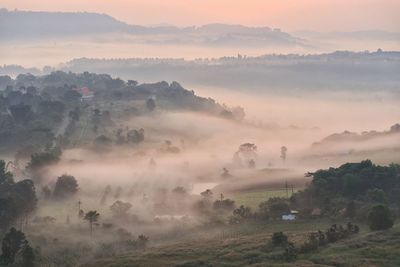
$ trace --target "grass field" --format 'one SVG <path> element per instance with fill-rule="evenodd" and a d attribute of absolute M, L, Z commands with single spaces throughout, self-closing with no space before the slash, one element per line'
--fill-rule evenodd
<path fill-rule="evenodd" d="M 345 267 L 360 266 L 376 266 L 391 267 L 400 266 L 400 225 L 398 224 L 391 230 L 379 232 L 369 232 L 364 226 L 361 232 L 353 237 L 321 248 L 316 252 L 305 254 L 299 254 L 297 260 L 293 262 L 287 262 L 279 257 L 283 251 L 277 250 L 270 250 L 267 245 L 273 231 L 281 230 L 288 234 L 290 240 L 298 244 L 304 241 L 308 233 L 316 228 L 324 229 L 332 222 L 326 221 L 320 221 L 313 224 L 306 222 L 297 222 L 293 224 L 283 223 L 275 223 L 274 227 L 267 225 L 258 229 L 257 233 L 242 235 L 232 238 L 217 238 L 180 243 L 166 246 L 149 248 L 145 251 L 96 261 L 82 266 L 87 267 L 125 267 L 144 266 L 148 267 L 157 266 L 165 267 L 174 266 L 197 266 L 303 266 L 341 266 Z"/>
<path fill-rule="evenodd" d="M 291 197 L 292 193 L 292 191 L 290 188 L 287 192 L 284 188 L 282 189 L 264 189 L 248 191 L 231 193 L 226 196 L 234 200 L 237 206 L 243 205 L 246 206 L 250 207 L 254 210 L 256 210 L 261 202 L 268 200 L 269 198 L 276 197 Z M 299 189 L 294 188 L 293 191 L 294 192 L 298 191 Z"/>

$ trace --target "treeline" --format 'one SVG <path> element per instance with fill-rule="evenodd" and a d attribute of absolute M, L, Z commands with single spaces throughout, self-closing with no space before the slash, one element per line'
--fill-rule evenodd
<path fill-rule="evenodd" d="M 1 216 L 0 223 L 0 232 L 4 232 L 12 225 L 18 225 L 22 226 L 27 223 L 28 217 L 36 208 L 37 200 L 34 183 L 31 179 L 27 179 L 15 182 L 12 174 L 6 170 L 6 165 L 4 161 L 0 159 L 0 212 Z"/>
<path fill-rule="evenodd" d="M 324 231 L 318 230 L 318 231 L 309 233 L 305 241 L 299 244 L 296 244 L 290 240 L 288 236 L 282 232 L 274 232 L 271 238 L 264 250 L 271 252 L 275 252 L 272 258 L 276 260 L 295 261 L 301 253 L 302 254 L 311 253 L 317 251 L 318 249 L 328 245 L 350 237 L 359 233 L 359 226 L 352 223 L 347 223 L 347 225 L 345 226 L 335 224 L 330 227 Z"/>
<path fill-rule="evenodd" d="M 337 168 L 331 168 L 324 170 L 319 170 L 313 173 L 306 174 L 312 178 L 310 185 L 304 190 L 294 194 L 290 200 L 292 207 L 298 209 L 303 215 L 308 216 L 318 215 L 334 217 L 337 216 L 342 216 L 362 221 L 369 220 L 372 228 L 388 228 L 386 227 L 374 226 L 376 217 L 381 217 L 382 220 L 387 220 L 381 224 L 390 227 L 393 223 L 394 216 L 399 213 L 400 199 L 400 165 L 394 164 L 387 166 L 374 165 L 370 160 L 366 160 L 359 163 L 347 163 Z"/>
<path fill-rule="evenodd" d="M 400 165 L 394 164 L 387 166 L 374 165 L 369 159 L 358 163 L 347 163 L 337 168 L 331 168 L 324 170 L 319 170 L 314 173 L 308 173 L 307 176 L 313 176 L 311 183 L 303 190 L 295 193 L 289 198 L 274 197 L 260 203 L 257 210 L 244 206 L 237 207 L 233 201 L 222 197 L 218 200 L 214 200 L 212 190 L 207 190 L 202 193 L 203 199 L 196 203 L 195 209 L 203 214 L 208 214 L 212 218 L 219 218 L 221 222 L 227 219 L 230 224 L 237 224 L 250 221 L 284 220 L 283 216 L 292 215 L 290 220 L 304 220 L 322 218 L 343 219 L 367 223 L 371 230 L 380 230 L 392 227 L 400 210 Z M 221 211 L 225 211 L 225 217 L 220 217 Z"/>

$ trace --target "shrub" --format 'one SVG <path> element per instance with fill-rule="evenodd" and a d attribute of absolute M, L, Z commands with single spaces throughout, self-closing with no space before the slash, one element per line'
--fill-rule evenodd
<path fill-rule="evenodd" d="M 288 239 L 287 235 L 286 235 L 282 232 L 274 232 L 272 236 L 272 244 L 275 246 L 283 246 L 287 244 L 288 243 Z"/>
<path fill-rule="evenodd" d="M 391 212 L 390 211 L 387 206 L 381 205 L 377 205 L 373 207 L 369 213 L 368 218 L 368 222 L 370 229 L 374 231 L 377 230 L 383 230 L 388 229 L 392 227 L 394 223 Z"/>
<path fill-rule="evenodd" d="M 308 238 L 308 240 L 301 245 L 300 250 L 303 253 L 308 253 L 317 250 L 320 244 L 319 241 L 320 240 L 319 236 L 319 232 L 317 233 L 311 233 Z"/>
<path fill-rule="evenodd" d="M 302 244 L 300 248 L 300 253 L 307 253 L 312 252 L 316 250 L 321 246 L 323 246 L 329 243 L 337 242 L 338 240 L 346 238 L 353 234 L 357 234 L 359 232 L 359 228 L 356 224 L 348 223 L 345 228 L 341 225 L 333 225 L 324 233 L 321 231 L 315 232 L 310 234 L 307 241 Z"/>
<path fill-rule="evenodd" d="M 283 255 L 285 260 L 288 261 L 293 261 L 297 259 L 297 251 L 293 243 L 289 242 L 288 242 L 285 248 L 284 255 Z"/>
<path fill-rule="evenodd" d="M 213 203 L 213 209 L 216 211 L 227 211 L 225 212 L 233 211 L 235 208 L 235 202 L 233 200 L 227 199 L 223 199 L 225 200 L 218 200 Z"/>

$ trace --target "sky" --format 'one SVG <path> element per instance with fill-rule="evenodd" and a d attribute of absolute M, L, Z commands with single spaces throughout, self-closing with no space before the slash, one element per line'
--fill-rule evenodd
<path fill-rule="evenodd" d="M 267 26 L 288 31 L 304 30 L 321 31 L 341 31 L 374 30 L 400 31 L 400 0 L 0 0 L 0 6 L 9 9 L 44 11 L 83 11 L 105 13 L 131 24 L 156 25 L 165 23 L 180 26 L 202 25 L 209 23 L 219 23 L 242 24 L 252 26 Z"/>

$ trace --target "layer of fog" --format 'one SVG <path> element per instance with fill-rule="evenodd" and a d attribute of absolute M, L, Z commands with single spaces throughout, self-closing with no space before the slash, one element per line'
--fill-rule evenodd
<path fill-rule="evenodd" d="M 380 48 L 387 51 L 396 51 L 400 49 L 400 45 L 398 40 L 340 40 L 323 41 L 306 47 L 297 46 L 287 47 L 275 45 L 263 46 L 224 45 L 216 46 L 189 44 L 135 42 L 119 35 L 112 36 L 103 37 L 83 37 L 78 39 L 72 38 L 47 39 L 36 41 L 25 41 L 6 43 L 7 42 L 0 43 L 0 52 L 1 64 L 12 65 L 21 65 L 25 67 L 32 67 L 41 68 L 45 66 L 50 66 L 55 67 L 62 63 L 67 62 L 76 58 L 103 58 L 105 54 L 109 58 L 183 58 L 187 59 L 204 58 L 216 58 L 240 54 L 250 56 L 256 56 L 266 54 L 284 54 L 297 53 L 301 54 L 320 53 L 326 53 L 338 50 L 363 51 L 367 50 L 374 51 Z"/>

